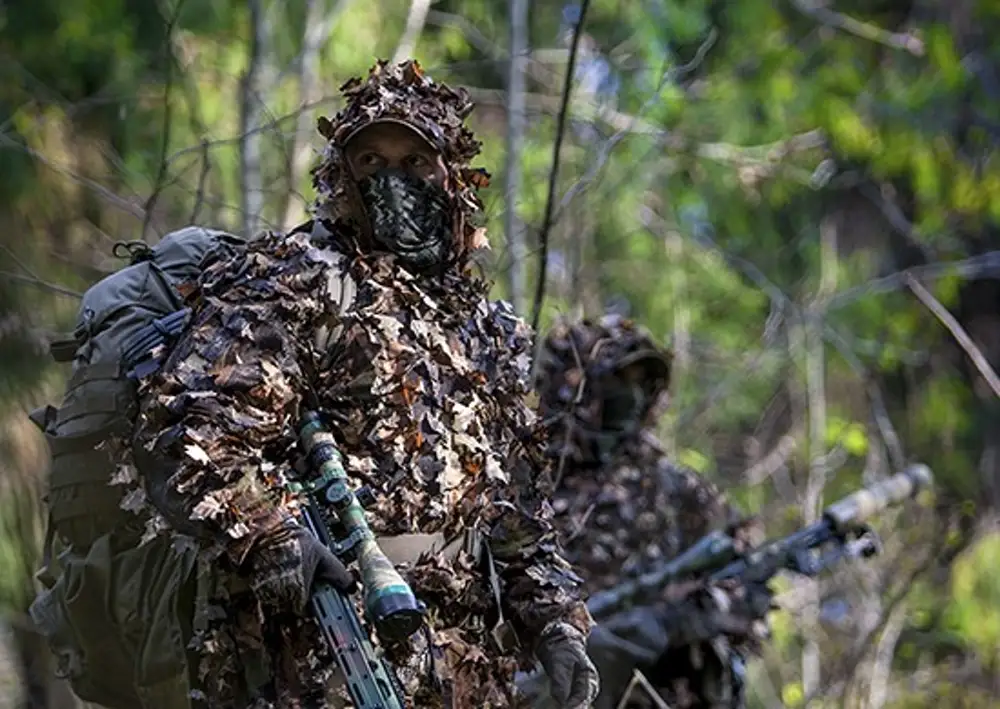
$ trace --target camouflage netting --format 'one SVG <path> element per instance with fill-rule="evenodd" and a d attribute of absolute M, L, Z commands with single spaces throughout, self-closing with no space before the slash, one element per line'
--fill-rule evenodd
<path fill-rule="evenodd" d="M 320 220 L 350 222 L 360 213 L 358 197 L 343 155 L 346 142 L 361 129 L 376 122 L 389 120 L 401 122 L 415 129 L 441 153 L 447 169 L 449 187 L 454 199 L 453 223 L 458 262 L 464 264 L 464 256 L 488 246 L 484 229 L 476 227 L 475 220 L 483 208 L 476 191 L 489 185 L 489 173 L 484 169 L 470 167 L 470 161 L 480 153 L 481 144 L 463 123 L 474 108 L 465 89 L 453 89 L 428 77 L 415 60 L 395 65 L 381 60 L 371 69 L 366 80 L 355 78 L 342 85 L 341 91 L 349 104 L 332 119 L 319 118 L 319 131 L 327 141 L 320 164 L 313 170 L 313 183 L 317 196 L 313 214 Z M 365 240 L 365 225 L 356 223 L 357 239 Z"/>

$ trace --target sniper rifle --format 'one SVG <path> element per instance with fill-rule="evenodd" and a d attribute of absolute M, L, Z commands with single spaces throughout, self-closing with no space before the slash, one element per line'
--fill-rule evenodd
<path fill-rule="evenodd" d="M 635 578 L 610 589 L 592 595 L 587 602 L 588 610 L 597 621 L 650 598 L 659 596 L 667 584 L 689 578 L 703 577 L 709 584 L 734 578 L 746 584 L 764 584 L 782 570 L 813 577 L 844 559 L 868 558 L 880 552 L 880 539 L 866 522 L 888 507 L 900 504 L 934 482 L 928 466 L 915 464 L 889 478 L 856 491 L 827 507 L 819 520 L 784 537 L 765 543 L 741 557 L 732 538 L 724 532 L 711 532 L 680 555 Z"/>
<path fill-rule="evenodd" d="M 765 584 L 779 572 L 785 570 L 812 577 L 846 558 L 867 558 L 879 553 L 881 546 L 878 537 L 866 522 L 888 507 L 900 504 L 934 482 L 929 467 L 917 464 L 885 480 L 859 490 L 828 506 L 818 521 L 781 538 L 766 543 L 741 556 L 732 537 L 721 530 L 708 534 L 678 556 L 662 563 L 648 572 L 604 591 L 593 594 L 587 601 L 588 610 L 597 623 L 592 632 L 591 641 L 619 643 L 609 635 L 603 623 L 616 614 L 660 597 L 668 584 L 689 579 L 703 579 L 706 584 L 732 579 L 748 584 Z M 519 693 L 533 701 L 532 706 L 545 708 L 546 680 L 540 671 L 518 673 L 515 680 Z M 630 649 L 633 654 L 655 660 L 666 648 L 643 647 Z"/>

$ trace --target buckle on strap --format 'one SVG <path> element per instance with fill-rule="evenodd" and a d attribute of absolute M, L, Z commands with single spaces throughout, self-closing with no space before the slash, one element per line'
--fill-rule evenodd
<path fill-rule="evenodd" d="M 157 372 L 167 356 L 166 346 L 173 343 L 187 327 L 192 315 L 192 308 L 183 308 L 153 321 L 142 328 L 126 341 L 123 347 L 122 363 L 130 379 L 141 379 Z"/>
<path fill-rule="evenodd" d="M 475 527 L 465 530 L 463 541 L 463 550 L 467 553 L 479 564 L 484 567 L 496 607 L 497 617 L 497 622 L 490 632 L 490 637 L 497 650 L 504 654 L 510 654 L 520 646 L 520 642 L 512 623 L 506 619 L 503 611 L 501 583 L 487 535 L 481 530 Z"/>

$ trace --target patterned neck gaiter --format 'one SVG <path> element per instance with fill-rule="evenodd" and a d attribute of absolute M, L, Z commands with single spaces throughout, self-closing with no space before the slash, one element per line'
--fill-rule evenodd
<path fill-rule="evenodd" d="M 369 220 L 374 240 L 378 246 L 394 254 L 407 266 L 419 270 L 442 264 L 447 259 L 452 247 L 450 197 L 444 189 L 399 169 L 386 168 L 359 182 L 359 188 Z"/>

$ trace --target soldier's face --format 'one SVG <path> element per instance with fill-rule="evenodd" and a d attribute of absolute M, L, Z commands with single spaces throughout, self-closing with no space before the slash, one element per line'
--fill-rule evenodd
<path fill-rule="evenodd" d="M 447 172 L 440 154 L 412 130 L 398 124 L 387 123 L 373 125 L 359 133 L 346 145 L 345 156 L 357 181 L 361 181 L 384 169 L 396 169 L 447 190 Z"/>
<path fill-rule="evenodd" d="M 345 156 L 357 183 L 376 248 L 396 255 L 399 261 L 415 270 L 429 269 L 445 262 L 451 252 L 453 242 L 451 200 L 448 190 L 447 171 L 439 153 L 412 130 L 398 124 L 374 124 L 355 136 L 345 147 Z"/>

